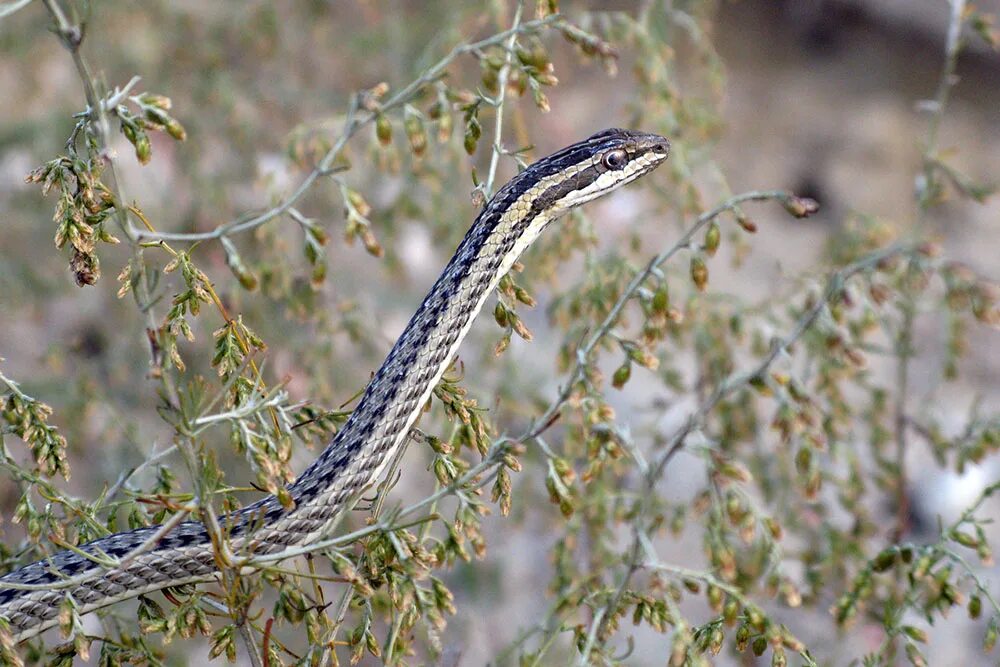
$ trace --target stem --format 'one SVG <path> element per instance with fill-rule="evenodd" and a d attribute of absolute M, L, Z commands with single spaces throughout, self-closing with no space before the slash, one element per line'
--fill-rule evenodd
<path fill-rule="evenodd" d="M 951 9 L 945 48 L 945 57 L 934 100 L 927 105 L 931 111 L 926 142 L 922 156 L 923 188 L 931 188 L 938 168 L 938 149 L 940 130 L 951 91 L 958 80 L 955 74 L 958 59 L 961 49 L 961 36 L 967 0 L 949 0 Z M 931 202 L 921 194 L 918 199 L 920 212 L 924 214 Z"/>
<path fill-rule="evenodd" d="M 607 608 L 603 607 L 597 611 L 593 618 L 583 650 L 577 663 L 578 667 L 586 667 L 589 661 L 589 657 L 596 639 L 597 632 L 603 621 Z"/>
<path fill-rule="evenodd" d="M 14 13 L 30 4 L 32 0 L 12 0 L 12 1 L 1 6 L 0 7 L 0 18 L 3 18 Z"/>
<path fill-rule="evenodd" d="M 938 144 L 940 128 L 951 90 L 957 82 L 955 74 L 958 59 L 961 49 L 961 33 L 966 5 L 966 0 L 948 0 L 951 8 L 945 48 L 945 58 L 941 74 L 933 103 L 933 109 L 928 130 L 928 138 L 925 153 L 925 160 L 935 152 Z"/>
<path fill-rule="evenodd" d="M 240 634 L 249 656 L 253 667 L 263 667 L 264 663 L 254 641 L 248 625 L 245 618 L 238 625 Z"/>
<path fill-rule="evenodd" d="M 906 459 L 908 422 L 906 412 L 906 406 L 909 388 L 909 362 L 912 355 L 912 338 L 915 310 L 907 295 L 903 306 L 903 319 L 896 344 L 896 395 L 894 421 L 896 448 L 896 500 L 897 506 L 896 521 L 890 538 L 893 543 L 898 543 L 905 533 L 908 521 L 909 501 L 907 494 L 907 476 Z"/>
<path fill-rule="evenodd" d="M 507 86 L 514 49 L 518 35 L 516 31 L 520 23 L 523 7 L 523 2 L 518 2 L 511 28 L 511 34 L 505 46 L 505 59 L 498 75 L 498 92 L 495 102 L 495 120 L 493 148 L 487 178 L 483 185 L 482 190 L 485 200 L 489 200 L 492 195 L 495 178 L 500 156 L 503 151 L 501 139 L 502 135 L 504 106 Z"/>

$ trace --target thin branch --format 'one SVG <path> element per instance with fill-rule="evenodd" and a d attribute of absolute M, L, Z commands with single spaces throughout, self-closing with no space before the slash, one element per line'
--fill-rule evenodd
<path fill-rule="evenodd" d="M 259 651 L 255 643 L 246 619 L 244 618 L 237 624 L 239 629 L 240 635 L 250 659 L 251 663 L 254 667 L 263 667 L 264 663 L 262 659 Z"/>
<path fill-rule="evenodd" d="M 253 399 L 230 410 L 219 413 L 201 416 L 193 420 L 192 425 L 200 428 L 195 428 L 191 434 L 196 436 L 207 426 L 226 421 L 239 421 L 258 412 L 263 408 L 279 406 L 287 400 L 288 394 L 279 387 L 272 389 L 269 395 L 265 395 L 257 399 Z"/>
<path fill-rule="evenodd" d="M 106 500 L 110 500 L 137 474 L 148 467 L 161 461 L 178 450 L 176 444 L 168 447 L 157 453 L 151 455 L 126 474 L 123 474 L 110 488 L 105 496 Z"/>
<path fill-rule="evenodd" d="M 30 4 L 33 0 L 13 0 L 0 6 L 0 18 L 4 18 L 16 12 Z"/>
<path fill-rule="evenodd" d="M 928 105 L 932 113 L 928 130 L 928 138 L 925 150 L 925 160 L 936 152 L 939 138 L 939 132 L 951 91 L 957 81 L 955 74 L 958 59 L 961 49 L 961 35 L 966 7 L 966 0 L 948 0 L 951 7 L 945 49 L 945 58 L 934 100 Z"/>
<path fill-rule="evenodd" d="M 915 313 L 915 309 L 909 294 L 902 294 L 903 318 L 895 345 L 896 369 L 894 419 L 894 426 L 896 446 L 896 521 L 890 537 L 891 543 L 898 543 L 905 533 L 909 515 L 909 499 L 907 485 L 906 455 L 907 451 L 907 424 L 906 407 L 909 394 L 909 369 L 913 343 L 912 339 Z"/>
<path fill-rule="evenodd" d="M 507 86 L 513 54 L 518 34 L 516 30 L 520 24 L 524 2 L 518 2 L 511 28 L 511 34 L 505 46 L 505 59 L 498 75 L 498 92 L 495 101 L 495 124 L 493 146 L 487 177 L 482 187 L 482 192 L 486 200 L 489 200 L 493 193 L 493 188 L 500 156 L 503 152 L 502 139 L 503 117 Z"/>
<path fill-rule="evenodd" d="M 603 607 L 594 614 L 585 644 L 577 663 L 578 667 L 586 667 L 589 663 L 589 658 L 595 642 L 598 630 L 602 625 L 607 608 Z"/>
<path fill-rule="evenodd" d="M 951 91 L 958 79 L 955 73 L 961 48 L 961 33 L 965 20 L 966 0 L 949 0 L 951 9 L 945 47 L 945 57 L 934 100 L 922 102 L 921 106 L 931 112 L 926 141 L 922 155 L 922 173 L 918 181 L 918 190 L 926 190 L 933 187 L 935 172 L 941 165 L 938 155 L 940 130 Z M 928 200 L 923 193 L 918 193 L 918 202 L 921 214 L 926 212 Z"/>

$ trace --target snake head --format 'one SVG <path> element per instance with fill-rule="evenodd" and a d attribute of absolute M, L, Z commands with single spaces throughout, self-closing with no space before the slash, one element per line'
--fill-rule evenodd
<path fill-rule="evenodd" d="M 548 212 L 551 217 L 556 217 L 575 207 L 599 197 L 627 184 L 654 170 L 670 156 L 670 143 L 666 138 L 656 134 L 616 128 L 611 128 L 597 133 L 536 162 L 514 179 L 507 187 L 523 193 L 531 192 L 532 213 Z"/>

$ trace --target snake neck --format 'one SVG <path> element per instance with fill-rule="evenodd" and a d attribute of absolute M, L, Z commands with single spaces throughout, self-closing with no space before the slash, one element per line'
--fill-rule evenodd
<path fill-rule="evenodd" d="M 527 193 L 514 182 L 499 192 L 476 220 L 366 388 L 351 416 L 316 460 L 287 488 L 296 506 L 291 512 L 281 507 L 273 496 L 242 510 L 243 517 L 263 517 L 259 524 L 273 527 L 258 542 L 267 551 L 316 538 L 331 516 L 374 482 L 406 441 L 407 435 L 454 358 L 459 347 L 488 297 L 522 252 L 554 217 L 551 211 L 531 211 L 511 205 Z"/>

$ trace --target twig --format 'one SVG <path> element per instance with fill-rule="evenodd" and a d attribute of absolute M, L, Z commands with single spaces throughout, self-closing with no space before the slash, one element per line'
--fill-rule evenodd
<path fill-rule="evenodd" d="M 577 664 L 580 667 L 586 667 L 589 661 L 589 657 L 595 643 L 598 630 L 602 624 L 608 608 L 602 607 L 595 614 L 592 620 L 585 644 Z"/>
<path fill-rule="evenodd" d="M 277 406 L 283 403 L 288 397 L 287 393 L 279 388 L 272 389 L 270 395 L 262 396 L 260 400 L 251 400 L 230 410 L 219 413 L 201 416 L 193 420 L 192 426 L 203 427 L 225 421 L 238 421 L 256 413 L 263 408 Z M 204 428 L 197 428 L 192 431 L 193 436 L 200 433 Z"/>
<path fill-rule="evenodd" d="M 0 6 L 0 18 L 6 17 L 16 12 L 25 7 L 33 1 L 31 0 L 13 0 Z"/>
<path fill-rule="evenodd" d="M 895 345 L 896 365 L 896 392 L 894 412 L 894 425 L 896 445 L 896 521 L 890 537 L 892 543 L 898 543 L 905 533 L 909 514 L 909 501 L 907 493 L 907 472 L 906 463 L 907 441 L 907 425 L 906 406 L 909 393 L 909 365 L 912 354 L 912 337 L 915 313 L 914 306 L 908 294 L 903 294 L 903 318 Z"/>
<path fill-rule="evenodd" d="M 254 641 L 247 622 L 247 619 L 243 618 L 238 624 L 240 634 L 249 656 L 253 667 L 263 667 L 264 664 L 259 651 Z"/>
<path fill-rule="evenodd" d="M 925 160 L 935 152 L 937 147 L 940 128 L 951 90 L 957 82 L 955 74 L 958 59 L 961 49 L 961 33 L 964 21 L 964 16 L 966 5 L 966 0 L 948 0 L 951 7 L 945 49 L 945 57 L 942 72 L 931 108 L 932 113 L 928 130 L 928 139 L 924 154 Z"/>
<path fill-rule="evenodd" d="M 955 73 L 961 48 L 961 36 L 967 0 L 949 0 L 951 9 L 945 47 L 945 58 L 934 99 L 922 105 L 931 111 L 927 134 L 927 138 L 922 155 L 922 188 L 931 188 L 935 170 L 940 164 L 937 156 L 940 130 L 951 91 L 958 79 Z M 919 196 L 918 201 L 922 213 L 926 210 L 925 197 Z"/>

